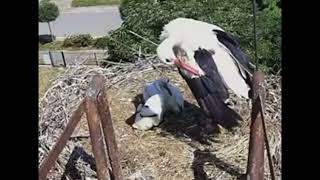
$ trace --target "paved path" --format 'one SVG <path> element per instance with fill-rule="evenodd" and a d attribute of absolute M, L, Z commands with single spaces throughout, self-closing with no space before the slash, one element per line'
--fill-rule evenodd
<path fill-rule="evenodd" d="M 65 37 L 72 34 L 84 34 L 88 33 L 94 36 L 102 36 L 107 34 L 110 30 L 114 30 L 121 26 L 122 21 L 119 13 L 118 6 L 99 6 L 97 7 L 73 8 L 65 12 L 62 12 L 59 17 L 55 21 L 51 22 L 51 26 L 53 33 L 57 38 L 61 37 Z M 49 34 L 49 29 L 47 23 L 39 23 L 39 35 L 44 34 Z"/>

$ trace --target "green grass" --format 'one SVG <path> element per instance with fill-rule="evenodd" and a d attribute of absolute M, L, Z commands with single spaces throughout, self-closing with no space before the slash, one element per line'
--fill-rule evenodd
<path fill-rule="evenodd" d="M 58 75 L 62 74 L 65 70 L 62 68 L 44 67 L 39 67 L 39 73 L 38 77 L 39 81 L 39 97 L 40 99 L 51 85 L 53 79 L 57 77 Z"/>
<path fill-rule="evenodd" d="M 120 0 L 73 0 L 71 6 L 74 7 L 84 7 L 91 6 L 108 5 L 118 5 L 120 4 Z"/>
<path fill-rule="evenodd" d="M 55 41 L 53 42 L 44 44 L 40 44 L 39 42 L 39 50 L 58 50 L 62 49 L 62 47 L 63 41 Z"/>
<path fill-rule="evenodd" d="M 82 47 L 68 47 L 68 48 L 61 46 L 63 45 L 63 41 L 55 41 L 53 42 L 44 44 L 40 44 L 39 42 L 39 50 L 72 50 L 70 51 L 75 50 L 87 50 L 98 49 L 93 47 L 92 46 Z"/>
<path fill-rule="evenodd" d="M 50 0 L 41 0 L 41 3 L 46 3 L 50 2 Z"/>

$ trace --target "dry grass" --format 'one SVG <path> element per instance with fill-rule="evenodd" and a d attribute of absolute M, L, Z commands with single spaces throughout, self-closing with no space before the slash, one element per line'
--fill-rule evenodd
<path fill-rule="evenodd" d="M 234 108 L 243 118 L 240 126 L 232 131 L 221 129 L 221 133 L 214 135 L 208 140 L 201 135 L 201 129 L 198 125 L 198 121 L 201 116 L 198 106 L 186 84 L 177 72 L 165 67 L 160 67 L 153 69 L 151 64 L 140 62 L 134 64 L 114 66 L 106 69 L 92 66 L 80 66 L 68 69 L 65 74 L 55 81 L 40 102 L 39 127 L 39 164 L 47 154 L 46 149 L 50 149 L 65 126 L 70 116 L 77 105 L 83 98 L 87 85 L 93 74 L 98 72 L 107 76 L 107 96 L 111 112 L 118 144 L 124 176 L 128 179 L 155 179 L 159 180 L 200 179 L 235 179 L 245 172 L 248 149 L 250 105 L 245 100 L 233 98 Z M 129 124 L 135 112 L 135 105 L 145 82 L 165 76 L 181 89 L 186 100 L 186 109 L 180 116 L 167 116 L 161 125 L 145 132 L 133 130 Z M 60 179 L 64 171 L 72 179 L 84 177 L 96 177 L 94 165 L 88 168 L 88 164 L 93 164 L 88 128 L 84 117 L 59 159 L 59 163 L 50 174 L 50 179 Z M 271 149 L 275 162 L 276 174 L 279 180 L 281 173 L 281 97 L 280 77 L 267 76 L 268 92 L 266 111 L 266 118 Z M 82 159 L 72 165 L 69 155 L 74 158 L 76 150 Z M 265 172 L 268 178 L 269 173 L 266 159 Z M 77 93 L 76 97 L 68 98 Z"/>

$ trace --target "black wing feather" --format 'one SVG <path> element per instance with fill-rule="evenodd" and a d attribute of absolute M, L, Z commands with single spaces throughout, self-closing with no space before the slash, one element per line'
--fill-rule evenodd
<path fill-rule="evenodd" d="M 204 49 L 199 49 L 195 52 L 194 57 L 196 61 L 200 68 L 204 71 L 206 75 L 201 78 L 203 85 L 209 93 L 219 97 L 223 100 L 226 100 L 229 96 L 228 90 L 227 89 L 220 74 L 219 73 L 216 65 L 214 61 L 211 53 Z"/>
<path fill-rule="evenodd" d="M 185 75 L 179 69 L 180 75 L 184 78 L 197 101 L 201 108 L 204 112 L 207 117 L 212 118 L 216 122 L 220 124 L 226 128 L 230 128 L 238 125 L 238 120 L 241 120 L 241 117 L 227 106 L 223 101 L 228 98 L 229 94 L 227 89 L 224 85 L 224 83 L 218 71 L 215 63 L 212 57 L 211 53 L 204 49 L 200 49 L 196 51 L 194 57 L 196 61 L 200 67 L 207 75 L 192 79 Z"/>
<path fill-rule="evenodd" d="M 239 42 L 230 34 L 226 32 L 218 30 L 212 30 L 215 32 L 218 39 L 218 40 L 228 48 L 232 54 L 238 61 L 243 67 L 239 67 L 247 71 L 246 76 L 248 76 L 248 72 L 251 74 L 253 74 L 254 70 L 255 67 L 251 64 L 251 61 L 249 57 L 241 50 Z M 249 77 L 244 77 L 247 78 Z"/>
<path fill-rule="evenodd" d="M 162 79 L 157 81 L 159 81 L 159 87 L 163 90 L 167 91 L 167 92 L 171 97 L 172 95 L 172 93 L 169 87 L 168 88 L 168 83 L 167 82 L 169 81 Z"/>

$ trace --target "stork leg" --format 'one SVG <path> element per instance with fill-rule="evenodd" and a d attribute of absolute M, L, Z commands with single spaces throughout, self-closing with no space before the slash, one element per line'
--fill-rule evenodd
<path fill-rule="evenodd" d="M 205 120 L 205 123 L 203 125 L 205 135 L 206 134 L 211 134 L 218 133 L 220 132 L 219 127 L 217 122 L 216 122 L 211 118 L 207 117 Z"/>

